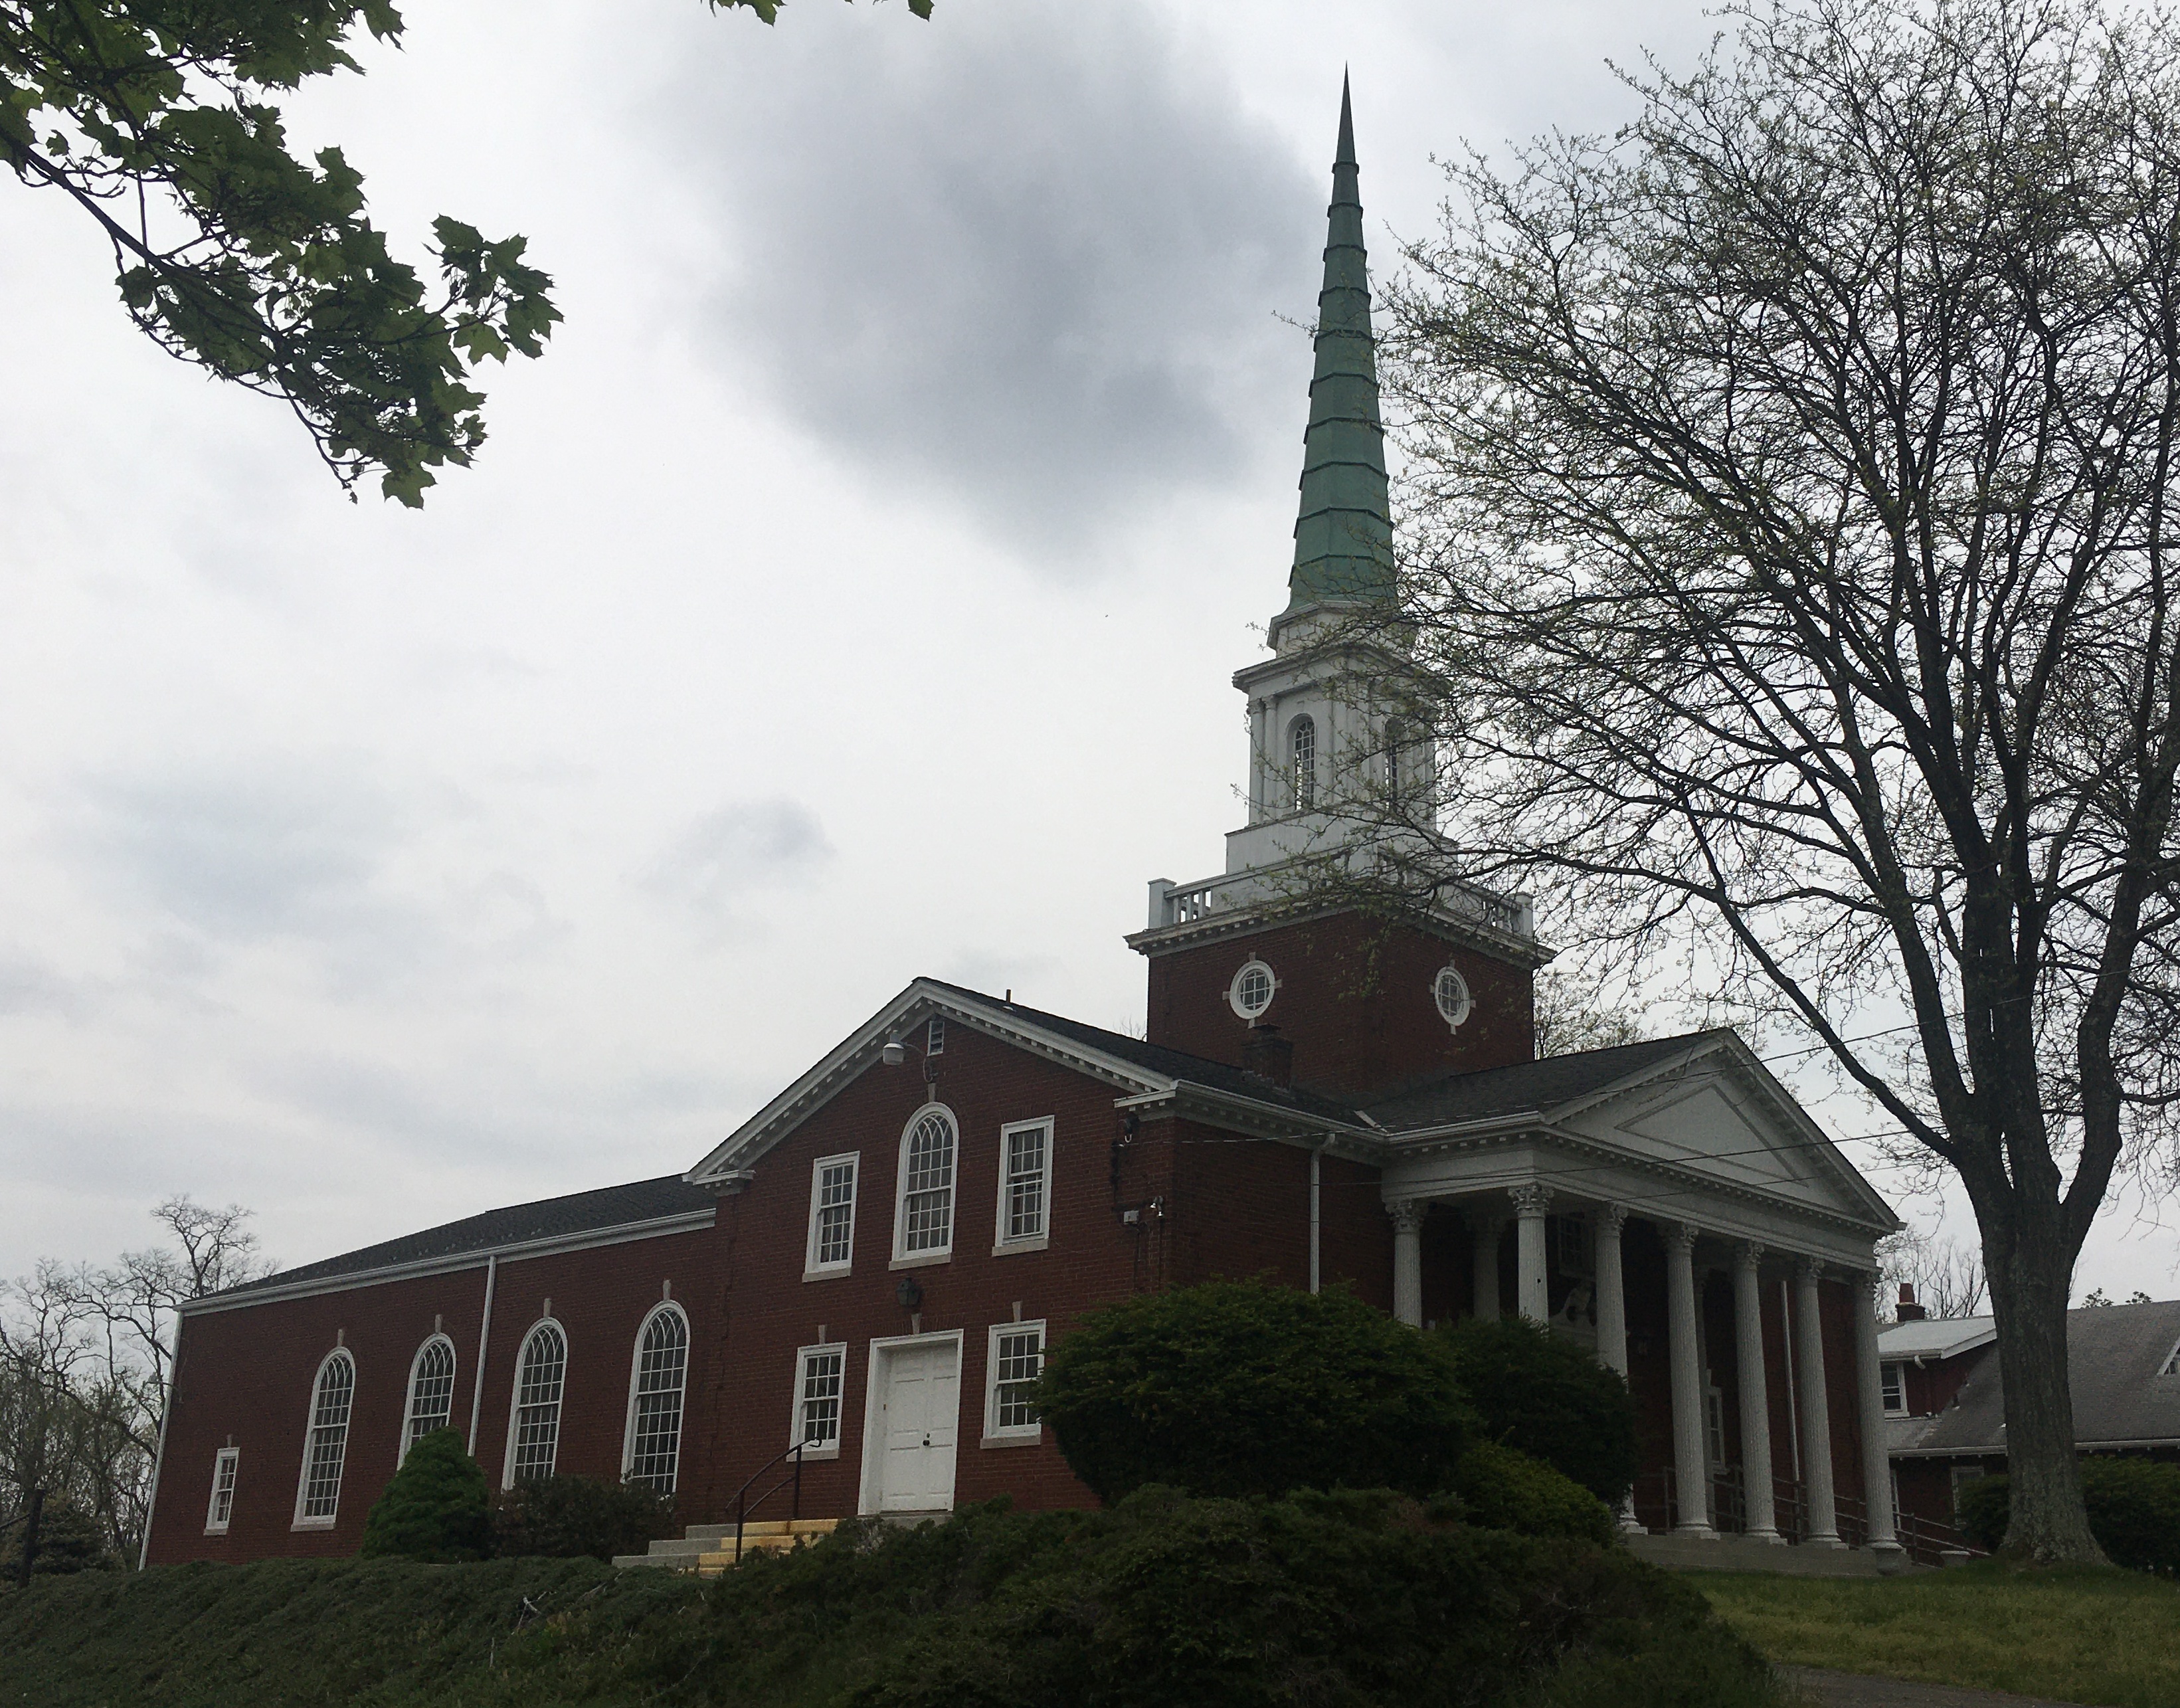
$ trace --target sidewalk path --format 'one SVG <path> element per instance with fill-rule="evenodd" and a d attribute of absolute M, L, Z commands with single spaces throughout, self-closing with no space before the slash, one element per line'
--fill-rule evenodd
<path fill-rule="evenodd" d="M 1819 1668 L 1781 1666 L 1777 1670 L 1785 1679 L 1802 1689 L 1821 1708 L 2075 1708 L 2045 1698 L 1907 1681 Z"/>

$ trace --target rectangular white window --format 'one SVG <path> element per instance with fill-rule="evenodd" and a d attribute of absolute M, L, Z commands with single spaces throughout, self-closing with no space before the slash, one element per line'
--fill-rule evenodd
<path fill-rule="evenodd" d="M 205 1530 L 207 1534 L 226 1534 L 231 1518 L 239 1464 L 239 1449 L 227 1448 L 217 1453 Z"/>
<path fill-rule="evenodd" d="M 790 1446 L 806 1442 L 806 1456 L 837 1454 L 840 1446 L 845 1344 L 829 1344 L 801 1348 L 798 1353 L 796 1383 Z"/>
<path fill-rule="evenodd" d="M 1000 1193 L 997 1215 L 998 1247 L 1043 1242 L 1047 1237 L 1053 1122 L 1049 1119 L 1009 1125 L 1002 1128 L 999 1166 Z"/>
<path fill-rule="evenodd" d="M 1886 1415 L 1900 1416 L 1907 1413 L 1903 1366 L 1896 1362 L 1880 1364 L 1880 1385 L 1883 1408 Z"/>
<path fill-rule="evenodd" d="M 813 1165 L 810 1217 L 806 1260 L 806 1275 L 847 1272 L 851 1260 L 859 1153 L 819 1158 Z"/>
<path fill-rule="evenodd" d="M 988 1362 L 988 1393 L 986 1432 L 988 1438 L 1033 1438 L 1040 1433 L 1039 1419 L 1030 1397 L 1043 1363 L 1045 1323 L 1038 1321 L 994 1325 L 990 1331 Z"/>
<path fill-rule="evenodd" d="M 928 1022 L 926 1051 L 927 1056 L 935 1056 L 944 1052 L 946 1027 L 944 1018 L 933 1017 Z"/>
<path fill-rule="evenodd" d="M 1572 1277 L 1588 1277 L 1594 1270 L 1594 1247 L 1588 1219 L 1578 1215 L 1561 1215 L 1550 1219 L 1556 1231 L 1556 1265 L 1562 1275 Z"/>

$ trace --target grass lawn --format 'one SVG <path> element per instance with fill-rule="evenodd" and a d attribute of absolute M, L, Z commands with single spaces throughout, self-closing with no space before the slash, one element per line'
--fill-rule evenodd
<path fill-rule="evenodd" d="M 2180 1702 L 2180 1585 L 2136 1573 L 2062 1569 L 2029 1572 L 1982 1565 L 1883 1579 L 1806 1579 L 1767 1574 L 1690 1574 L 1720 1615 L 1770 1661 L 2038 1695 L 2104 1708 L 2172 1708 Z"/>

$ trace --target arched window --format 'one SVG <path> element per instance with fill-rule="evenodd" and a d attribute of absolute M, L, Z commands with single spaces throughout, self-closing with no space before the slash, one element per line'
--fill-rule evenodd
<path fill-rule="evenodd" d="M 324 1359 L 314 1380 L 295 1522 L 298 1526 L 330 1527 L 336 1518 L 355 1385 L 355 1364 L 348 1353 L 337 1350 Z"/>
<path fill-rule="evenodd" d="M 935 1104 L 917 1113 L 903 1136 L 896 1220 L 896 1257 L 944 1255 L 951 1252 L 957 1128 L 950 1112 Z"/>
<path fill-rule="evenodd" d="M 653 1309 L 639 1334 L 633 1371 L 624 1478 L 664 1495 L 676 1489 L 679 1439 L 682 1419 L 689 1336 L 685 1320 L 677 1307 L 663 1303 Z"/>
<path fill-rule="evenodd" d="M 1389 799 L 1398 799 L 1402 791 L 1402 764 L 1406 731 L 1400 719 L 1390 719 L 1385 724 L 1384 732 L 1384 787 Z"/>
<path fill-rule="evenodd" d="M 1313 810 L 1317 796 L 1317 738 L 1313 719 L 1306 714 L 1296 718 L 1290 728 L 1290 769 L 1294 807 L 1298 813 Z"/>
<path fill-rule="evenodd" d="M 554 1468 L 566 1364 L 566 1342 L 559 1325 L 548 1320 L 537 1325 L 526 1338 L 519 1360 L 514 1405 L 510 1419 L 510 1446 L 504 1482 L 506 1485 L 552 1476 Z"/>
<path fill-rule="evenodd" d="M 412 1363 L 406 1406 L 406 1414 L 399 1454 L 404 1459 L 409 1448 L 425 1435 L 450 1424 L 455 1375 L 455 1354 L 451 1342 L 443 1335 L 434 1334 L 423 1343 Z"/>

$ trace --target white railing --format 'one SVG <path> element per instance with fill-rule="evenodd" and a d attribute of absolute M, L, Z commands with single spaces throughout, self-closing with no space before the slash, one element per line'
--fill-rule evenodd
<path fill-rule="evenodd" d="M 1193 923 L 1274 901 L 1298 902 L 1306 900 L 1309 891 L 1299 862 L 1290 862 L 1180 884 L 1158 879 L 1149 882 L 1148 928 L 1153 930 Z M 1533 910 L 1527 896 L 1506 896 L 1477 886 L 1449 880 L 1436 886 L 1429 897 L 1434 907 L 1511 938 L 1534 939 Z"/>

